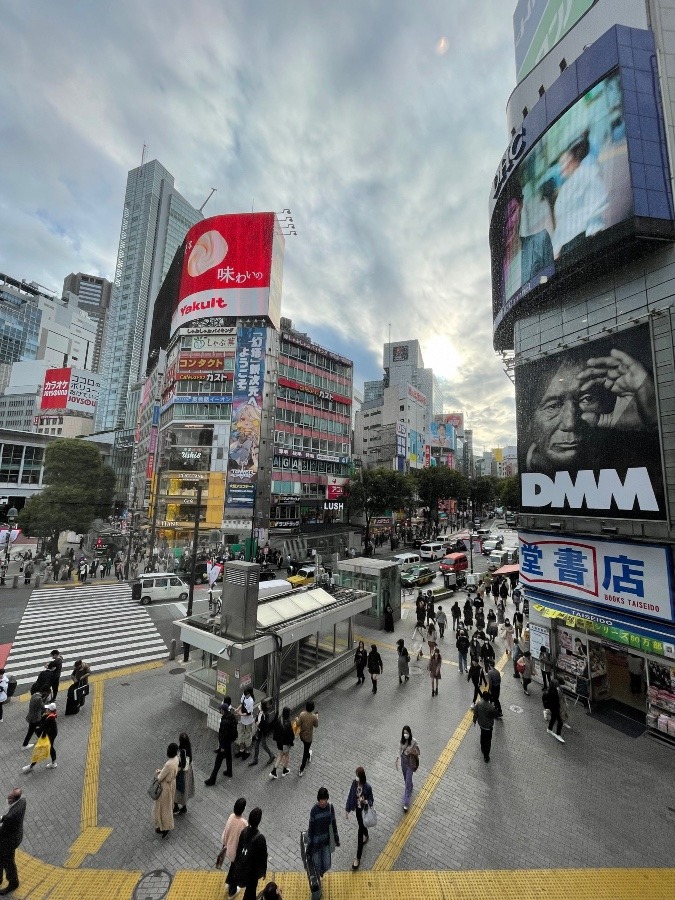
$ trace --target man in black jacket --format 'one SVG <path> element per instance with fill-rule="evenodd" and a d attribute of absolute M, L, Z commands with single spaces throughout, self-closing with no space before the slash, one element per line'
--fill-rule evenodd
<path fill-rule="evenodd" d="M 15 852 L 23 838 L 23 824 L 26 808 L 26 801 L 20 788 L 15 788 L 7 795 L 8 810 L 0 819 L 0 881 L 5 873 L 9 884 L 0 890 L 0 895 L 8 895 L 19 887 L 18 874 L 15 861 Z"/>
<path fill-rule="evenodd" d="M 219 729 L 219 744 L 216 754 L 216 758 L 212 772 L 208 779 L 204 783 L 208 786 L 214 786 L 219 771 L 223 761 L 226 761 L 226 769 L 223 775 L 227 777 L 232 777 L 232 742 L 237 740 L 237 721 L 231 705 L 231 698 L 227 695 L 222 702 L 222 714 Z"/>
<path fill-rule="evenodd" d="M 63 665 L 63 659 L 57 648 L 51 651 L 51 661 L 48 665 L 52 672 L 52 699 L 55 701 L 58 695 L 61 673 Z"/>
<path fill-rule="evenodd" d="M 467 656 L 470 644 L 468 637 L 464 631 L 460 629 L 456 642 L 456 647 L 458 652 L 459 672 L 462 673 L 466 670 L 468 671 Z"/>
<path fill-rule="evenodd" d="M 262 810 L 257 806 L 250 813 L 248 826 L 242 832 L 239 838 L 236 855 L 233 867 L 235 879 L 239 887 L 245 887 L 245 892 L 242 900 L 256 900 L 258 881 L 266 876 L 267 871 L 268 855 L 266 839 L 258 829 L 262 818 Z"/>

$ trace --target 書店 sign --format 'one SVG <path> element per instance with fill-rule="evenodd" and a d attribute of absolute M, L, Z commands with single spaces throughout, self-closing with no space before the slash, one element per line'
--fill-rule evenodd
<path fill-rule="evenodd" d="M 670 549 L 665 546 L 575 538 L 520 531 L 520 578 L 526 584 L 554 594 L 622 612 L 673 622 L 671 573 L 672 565 Z"/>

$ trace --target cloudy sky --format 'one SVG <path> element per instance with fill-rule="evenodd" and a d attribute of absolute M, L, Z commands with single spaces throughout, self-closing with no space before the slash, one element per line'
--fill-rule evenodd
<path fill-rule="evenodd" d="M 356 384 L 381 375 L 382 347 L 391 327 L 392 340 L 419 338 L 426 361 L 442 379 L 446 411 L 463 409 L 479 450 L 516 441 L 513 389 L 492 349 L 487 197 L 490 183 L 506 145 L 505 102 L 515 83 L 512 26 L 515 0 L 280 0 L 204 0 L 197 4 L 165 0 L 105 3 L 35 0 L 3 7 L 3 76 L 0 80 L 0 136 L 4 163 L 0 177 L 0 271 L 59 290 L 71 270 L 113 276 L 127 171 L 140 164 L 143 146 L 174 174 L 177 188 L 196 207 L 217 187 L 206 214 L 291 209 L 299 235 L 287 238 L 282 311 L 317 340 L 356 360 Z"/>

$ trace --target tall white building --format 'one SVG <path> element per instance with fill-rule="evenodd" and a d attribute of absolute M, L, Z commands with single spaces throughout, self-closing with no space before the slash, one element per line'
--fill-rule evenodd
<path fill-rule="evenodd" d="M 174 187 L 174 178 L 156 159 L 129 172 L 126 190 L 118 253 L 110 308 L 107 319 L 102 358 L 103 387 L 96 418 L 96 430 L 108 430 L 124 426 L 130 386 L 138 382 L 145 372 L 152 315 L 156 296 L 171 263 L 189 228 L 203 218 L 201 213 L 187 202 Z"/>
<path fill-rule="evenodd" d="M 76 299 L 77 304 L 96 324 L 96 336 L 91 371 L 98 372 L 101 365 L 101 359 L 107 314 L 110 304 L 112 284 L 109 280 L 98 276 L 81 273 L 71 273 L 64 279 L 63 292 L 64 299 L 72 294 Z"/>
<path fill-rule="evenodd" d="M 385 381 L 391 385 L 400 384 L 410 384 L 424 394 L 427 398 L 429 409 L 431 415 L 443 413 L 442 401 L 436 378 L 431 368 L 425 368 L 420 345 L 418 340 L 409 340 L 383 344 L 383 366 L 385 374 Z"/>

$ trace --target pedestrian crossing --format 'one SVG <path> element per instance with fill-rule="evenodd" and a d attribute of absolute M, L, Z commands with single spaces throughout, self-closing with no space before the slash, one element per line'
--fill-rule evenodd
<path fill-rule="evenodd" d="M 64 660 L 62 682 L 66 686 L 75 661 L 82 658 L 90 666 L 92 673 L 108 671 L 130 665 L 166 658 L 167 648 L 147 611 L 131 598 L 131 587 L 126 584 L 104 584 L 34 590 L 28 602 L 6 663 L 7 673 L 15 676 L 19 687 L 32 684 L 48 660 L 51 649 L 59 649 Z"/>

